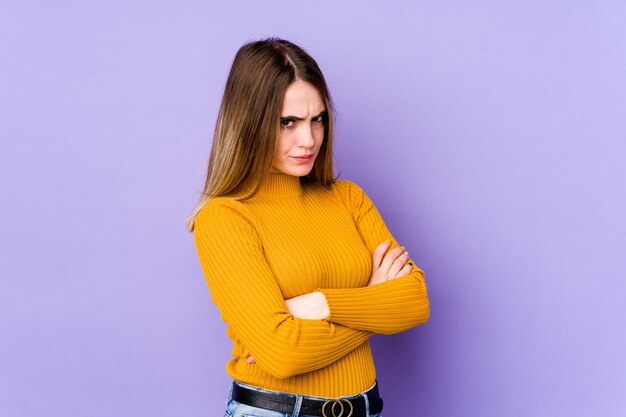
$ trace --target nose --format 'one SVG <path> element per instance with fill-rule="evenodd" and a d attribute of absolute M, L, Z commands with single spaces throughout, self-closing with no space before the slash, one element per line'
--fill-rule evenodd
<path fill-rule="evenodd" d="M 302 147 L 309 148 L 313 147 L 315 143 L 313 135 L 312 127 L 304 123 L 298 136 L 298 146 Z"/>

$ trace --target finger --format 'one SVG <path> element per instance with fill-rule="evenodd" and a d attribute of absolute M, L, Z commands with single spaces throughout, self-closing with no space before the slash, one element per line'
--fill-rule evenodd
<path fill-rule="evenodd" d="M 397 275 L 407 263 L 408 259 L 409 261 L 409 256 L 407 251 L 404 251 L 401 255 L 397 257 L 390 267 L 388 272 L 388 276 L 391 278 L 396 277 Z"/>
<path fill-rule="evenodd" d="M 410 262 L 409 262 L 400 270 L 397 275 L 391 278 L 392 279 L 399 278 L 407 275 L 411 272 L 413 268 L 413 264 Z"/>
<path fill-rule="evenodd" d="M 246 360 L 247 360 L 247 362 L 251 364 L 255 363 L 255 361 L 251 355 L 249 356 L 248 356 Z"/>
<path fill-rule="evenodd" d="M 380 267 L 384 272 L 385 274 L 389 274 L 389 271 L 395 261 L 406 249 L 402 246 L 393 249 L 388 252 L 381 263 Z"/>
<path fill-rule="evenodd" d="M 373 260 L 373 270 L 374 270 L 379 267 L 382 261 L 384 256 L 388 249 L 391 245 L 391 241 L 383 241 L 382 243 L 378 245 L 374 251 L 372 256 Z"/>

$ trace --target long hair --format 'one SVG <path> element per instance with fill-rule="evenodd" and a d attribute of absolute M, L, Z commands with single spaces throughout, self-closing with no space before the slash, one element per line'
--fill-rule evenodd
<path fill-rule="evenodd" d="M 268 176 L 273 164 L 276 143 L 280 130 L 280 115 L 283 97 L 289 85 L 298 80 L 310 83 L 318 90 L 326 106 L 327 116 L 324 126 L 324 139 L 311 171 L 307 176 L 300 177 L 301 183 L 316 183 L 328 186 L 335 182 L 333 166 L 333 129 L 334 107 L 323 75 L 315 60 L 300 47 L 286 40 L 273 37 L 246 43 L 238 51 L 232 64 L 225 88 L 215 128 L 204 189 L 197 205 L 187 220 L 187 230 L 193 233 L 196 216 L 212 197 L 242 195 L 237 201 L 244 201 L 254 196 Z"/>

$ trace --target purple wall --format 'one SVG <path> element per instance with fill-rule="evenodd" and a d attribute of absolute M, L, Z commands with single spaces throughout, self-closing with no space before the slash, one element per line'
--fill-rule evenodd
<path fill-rule="evenodd" d="M 191 234 L 183 226 L 202 186 L 213 126 L 227 72 L 238 47 L 246 41 L 274 34 L 303 45 L 318 61 L 326 75 L 339 111 L 337 158 L 343 177 L 356 181 L 370 194 L 395 235 L 427 273 L 432 309 L 430 322 L 400 335 L 375 337 L 373 342 L 387 416 L 626 416 L 626 120 L 626 6 L 623 1 L 563 1 L 473 2 L 332 2 L 158 2 L 4 1 L 0 6 L 0 279 L 0 415 L 16 417 L 221 416 L 230 380 L 223 369 L 231 348 L 199 267 Z"/>

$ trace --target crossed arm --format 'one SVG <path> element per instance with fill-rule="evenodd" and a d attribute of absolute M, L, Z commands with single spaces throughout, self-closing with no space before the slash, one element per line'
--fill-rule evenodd
<path fill-rule="evenodd" d="M 404 276 L 410 273 L 412 269 L 412 262 L 408 261 L 408 252 L 401 247 L 397 247 L 388 251 L 391 245 L 391 241 L 383 241 L 375 250 L 372 256 L 372 272 L 367 287 L 375 285 L 386 281 Z M 285 300 L 286 305 L 291 314 L 298 318 L 305 319 L 327 319 L 330 314 L 330 309 L 324 292 L 319 290 L 314 292 L 309 293 Z"/>
<path fill-rule="evenodd" d="M 321 288 L 311 293 L 285 300 L 285 304 L 290 313 L 297 318 L 327 321 L 354 329 L 383 334 L 394 334 L 425 322 L 429 319 L 430 311 L 428 296 L 423 271 L 411 262 L 408 252 L 397 243 L 372 201 L 360 187 L 351 181 L 339 180 L 337 184 L 346 205 L 349 209 L 361 238 L 372 255 L 372 272 L 367 286 L 362 288 Z M 255 360 L 250 357 L 249 361 Z"/>
<path fill-rule="evenodd" d="M 258 224 L 244 205 L 227 198 L 212 199 L 196 218 L 194 237 L 202 268 L 215 304 L 219 307 L 223 320 L 229 324 L 245 348 L 264 371 L 278 378 L 285 378 L 323 368 L 335 362 L 362 344 L 374 333 L 390 334 L 404 330 L 428 320 L 429 309 L 423 273 L 419 268 L 407 263 L 409 259 L 390 233 L 373 204 L 356 184 L 344 180 L 338 184 L 361 237 L 374 259 L 372 273 L 367 286 L 360 288 L 321 288 L 309 294 L 285 300 L 264 257 L 263 243 L 257 233 Z"/>
<path fill-rule="evenodd" d="M 391 241 L 384 241 L 375 250 L 373 255 L 373 265 L 372 272 L 367 287 L 381 284 L 381 283 L 408 275 L 413 269 L 412 262 L 408 261 L 408 252 L 402 247 L 397 247 L 387 252 L 392 243 Z M 322 289 L 314 292 L 309 293 L 285 300 L 285 304 L 290 313 L 297 319 L 320 320 L 329 320 L 330 312 L 330 307 L 326 296 Z M 257 363 L 252 355 L 248 354 L 247 359 L 248 363 Z M 367 315 L 360 315 L 367 318 L 371 312 L 371 305 Z M 339 289 L 338 294 L 346 293 L 345 290 Z M 378 329 L 380 333 L 386 333 L 382 330 Z"/>

